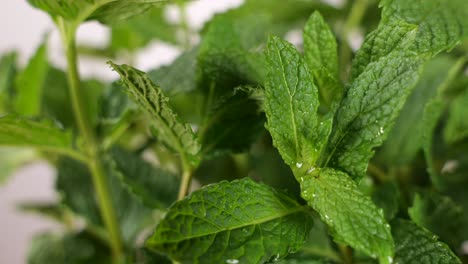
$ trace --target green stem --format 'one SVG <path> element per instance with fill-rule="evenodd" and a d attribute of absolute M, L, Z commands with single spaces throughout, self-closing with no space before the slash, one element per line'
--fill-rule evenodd
<path fill-rule="evenodd" d="M 184 34 L 183 39 L 184 48 L 187 50 L 190 48 L 191 44 L 191 31 L 188 22 L 187 14 L 185 5 L 185 1 L 179 1 L 181 0 L 177 1 L 177 4 L 179 8 L 181 17 L 181 21 L 180 21 L 182 29 Z"/>
<path fill-rule="evenodd" d="M 58 19 L 57 23 L 59 27 L 67 58 L 67 77 L 72 107 L 78 128 L 84 140 L 84 146 L 88 160 L 87 164 L 91 172 L 92 178 L 97 195 L 100 211 L 110 237 L 111 246 L 114 258 L 117 262 L 122 256 L 122 244 L 119 226 L 117 222 L 116 214 L 112 204 L 111 198 L 108 185 L 102 164 L 99 156 L 99 148 L 96 141 L 94 131 L 91 125 L 86 105 L 83 100 L 80 88 L 80 80 L 77 65 L 76 44 L 75 37 L 77 27 L 73 24 L 67 24 L 63 19 Z"/>
<path fill-rule="evenodd" d="M 191 182 L 193 174 L 193 170 L 185 161 L 181 161 L 184 163 L 183 166 L 183 172 L 182 179 L 179 190 L 178 199 L 179 200 L 183 199 L 188 193 L 191 185 Z"/>

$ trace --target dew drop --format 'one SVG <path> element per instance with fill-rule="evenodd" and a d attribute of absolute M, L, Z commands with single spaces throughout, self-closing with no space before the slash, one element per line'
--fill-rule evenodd
<path fill-rule="evenodd" d="M 304 180 L 304 178 L 302 177 L 300 179 L 302 183 Z"/>
<path fill-rule="evenodd" d="M 296 165 L 297 168 L 300 168 L 304 165 L 301 163 L 297 162 Z"/>
<path fill-rule="evenodd" d="M 276 254 L 274 260 L 273 258 L 273 262 L 277 262 L 278 261 L 280 256 L 279 254 L 280 253 Z"/>
<path fill-rule="evenodd" d="M 307 174 L 309 174 L 313 172 L 314 170 L 315 172 L 315 167 L 312 167 L 307 170 Z"/>
<path fill-rule="evenodd" d="M 325 217 L 328 221 L 330 219 L 328 215 L 325 215 Z"/>
<path fill-rule="evenodd" d="M 389 264 L 393 263 L 393 258 L 390 256 L 389 255 L 387 259 Z"/>
<path fill-rule="evenodd" d="M 317 196 L 315 193 L 311 196 L 314 198 L 318 197 Z"/>
<path fill-rule="evenodd" d="M 226 262 L 228 264 L 238 264 L 239 262 L 239 260 L 235 259 L 227 259 Z"/>

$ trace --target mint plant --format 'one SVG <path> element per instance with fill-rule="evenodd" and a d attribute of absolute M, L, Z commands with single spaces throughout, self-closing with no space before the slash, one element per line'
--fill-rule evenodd
<path fill-rule="evenodd" d="M 15 53 L 5 54 L 0 61 L 0 109 L 4 114 L 0 119 L 1 167 L 13 168 L 40 156 L 57 168 L 56 187 L 61 199 L 52 205 L 34 202 L 21 204 L 19 208 L 51 217 L 64 225 L 63 231 L 38 234 L 32 242 L 28 259 L 30 263 L 227 263 L 468 263 L 466 244 L 468 240 L 468 122 L 468 80 L 467 71 L 468 3 L 464 0 L 430 0 L 422 1 L 388 0 L 377 1 L 363 0 L 349 1 L 341 8 L 314 1 L 293 0 L 289 1 L 247 0 L 239 7 L 217 15 L 200 31 L 201 42 L 193 46 L 190 41 L 193 34 L 184 19 L 178 25 L 167 22 L 164 17 L 165 4 L 176 4 L 184 12 L 186 2 L 154 0 L 28 0 L 31 5 L 48 13 L 60 31 L 67 60 L 66 72 L 56 68 L 47 62 L 47 44 L 42 44 L 24 69 L 17 69 Z M 114 62 L 122 52 L 130 56 L 153 39 L 165 41 L 185 50 L 173 63 L 145 73 L 131 66 Z M 111 83 L 80 79 L 77 63 L 80 54 L 109 57 L 109 66 L 121 78 Z M 75 35 L 80 25 L 87 20 L 97 20 L 111 27 L 112 36 L 108 47 L 102 50 L 76 46 Z M 366 35 L 358 51 L 351 49 L 350 36 L 358 30 Z M 302 43 L 295 46 L 284 39 L 302 29 Z M 3 179 L 12 169 L 1 171 Z"/>

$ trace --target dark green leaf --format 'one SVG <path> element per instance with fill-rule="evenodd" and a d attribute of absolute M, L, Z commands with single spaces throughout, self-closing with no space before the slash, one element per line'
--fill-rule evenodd
<path fill-rule="evenodd" d="M 412 220 L 420 226 L 428 229 L 453 248 L 458 249 L 464 240 L 463 234 L 462 230 L 466 227 L 467 222 L 464 221 L 462 208 L 453 202 L 449 197 L 440 195 L 440 194 L 433 192 L 424 192 L 415 196 L 412 207 L 408 208 L 408 212 Z"/>
<path fill-rule="evenodd" d="M 397 219 L 392 222 L 392 233 L 395 240 L 396 250 L 394 260 L 395 263 L 410 263 L 445 264 L 449 264 L 462 263 L 449 248 L 448 246 L 441 242 L 437 241 L 437 237 L 426 230 L 409 221 L 400 219 Z"/>
<path fill-rule="evenodd" d="M 372 199 L 377 206 L 377 207 L 382 208 L 384 212 L 385 218 L 389 221 L 394 218 L 398 211 L 399 205 L 400 191 L 397 184 L 393 182 L 386 182 L 388 183 L 383 183 L 375 187 L 372 193 Z"/>
<path fill-rule="evenodd" d="M 384 0 L 379 4 L 383 7 L 382 16 L 382 23 L 388 23 L 398 19 L 418 26 L 418 30 L 415 44 L 412 48 L 420 53 L 425 52 L 436 54 L 444 50 L 448 50 L 459 44 L 462 39 L 468 37 L 468 6 L 468 2 L 464 0 L 434 0 L 418 1 L 396 0 Z"/>
<path fill-rule="evenodd" d="M 300 168 L 304 166 L 306 170 L 314 165 L 327 138 L 330 129 L 330 123 L 320 121 L 317 111 L 319 104 L 317 87 L 313 84 L 313 79 L 307 65 L 293 45 L 277 37 L 272 37 L 268 42 L 266 53 L 269 71 L 267 81 L 265 88 L 265 99 L 264 106 L 268 121 L 266 125 L 272 136 L 274 144 L 279 151 L 285 162 L 290 166 Z"/>
<path fill-rule="evenodd" d="M 321 170 L 317 168 L 301 176 L 300 180 L 302 196 L 308 203 L 313 208 L 319 213 L 322 221 L 326 223 L 330 232 L 336 241 L 347 244 L 358 250 L 363 252 L 370 256 L 378 257 L 381 263 L 390 263 L 394 252 L 394 245 L 389 226 L 386 221 L 382 210 L 377 208 L 370 198 L 362 194 L 359 190 L 355 182 L 345 173 L 335 170 L 326 168 Z"/>
<path fill-rule="evenodd" d="M 398 49 L 368 65 L 363 72 L 351 84 L 346 93 L 334 118 L 333 130 L 328 142 L 326 150 L 321 157 L 320 164 L 344 170 L 354 179 L 360 179 L 366 174 L 368 163 L 374 152 L 373 148 L 381 145 L 386 138 L 407 98 L 418 80 L 421 66 L 426 58 L 404 49 Z"/>
<path fill-rule="evenodd" d="M 116 164 L 116 169 L 122 174 L 122 180 L 129 190 L 144 202 L 148 207 L 164 209 L 173 203 L 177 198 L 177 194 L 180 182 L 178 178 L 170 173 L 155 167 L 135 154 L 131 153 L 120 148 L 116 147 L 112 149 L 111 154 Z"/>
<path fill-rule="evenodd" d="M 152 83 L 145 73 L 126 65 L 118 65 L 111 63 L 109 64 L 121 75 L 121 80 L 131 98 L 146 112 L 150 115 L 157 131 L 159 139 L 163 141 L 182 155 L 184 160 L 196 160 L 200 147 L 198 141 L 191 128 L 188 124 L 183 124 L 169 106 L 168 99 L 159 87 Z"/>
<path fill-rule="evenodd" d="M 47 56 L 47 44 L 42 44 L 33 56 L 24 70 L 17 75 L 15 85 L 16 90 L 15 107 L 16 113 L 17 113 L 23 116 L 37 116 L 41 110 L 41 104 L 42 92 L 46 78 L 49 66 Z"/>
<path fill-rule="evenodd" d="M 447 143 L 452 144 L 460 141 L 468 137 L 468 120 L 467 116 L 468 110 L 468 85 L 464 92 L 452 101 L 450 108 L 449 117 L 446 124 L 444 132 L 444 137 Z"/>
<path fill-rule="evenodd" d="M 230 182 L 223 182 L 205 187 L 173 205 L 169 210 L 165 218 L 161 221 L 152 237 L 147 242 L 147 246 L 152 249 L 156 249 L 166 253 L 173 259 L 185 263 L 263 263 L 269 260 L 277 260 L 284 257 L 290 253 L 298 250 L 306 238 L 312 223 L 304 208 L 289 197 L 270 188 L 247 179 Z"/>
<path fill-rule="evenodd" d="M 16 68 L 16 60 L 17 54 L 14 52 L 5 55 L 0 58 L 0 113 L 10 112 L 12 109 L 12 95 L 14 91 L 14 81 L 16 74 L 17 69 Z"/>
<path fill-rule="evenodd" d="M 65 263 L 74 264 L 108 264 L 112 263 L 109 250 L 107 247 L 88 234 L 84 233 L 68 233 L 62 236 L 49 233 L 45 233 L 34 236 L 32 244 L 29 250 L 28 259 L 28 264 L 61 264 Z"/>

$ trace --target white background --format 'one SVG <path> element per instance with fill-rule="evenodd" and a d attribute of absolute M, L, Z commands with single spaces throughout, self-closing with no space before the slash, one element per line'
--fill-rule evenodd
<path fill-rule="evenodd" d="M 42 161 L 26 166 L 17 171 L 4 185 L 0 186 L 0 263 L 11 264 L 26 263 L 26 254 L 30 240 L 35 233 L 52 229 L 59 230 L 59 226 L 53 222 L 32 214 L 21 213 L 16 210 L 16 204 L 21 201 L 54 201 L 59 196 L 53 191 L 55 171 Z M 63 67 L 65 63 L 58 35 L 51 21 L 47 15 L 29 6 L 26 0 L 2 0 L 0 11 L 0 55 L 15 50 L 19 52 L 19 63 L 24 65 L 42 40 L 47 32 L 49 32 L 49 58 L 55 66 Z M 189 22 L 192 28 L 197 29 L 215 13 L 241 4 L 242 0 L 200 0 L 190 3 L 187 9 Z M 179 52 L 176 48 L 160 43 L 152 43 L 142 51 L 141 55 L 137 56 L 136 66 L 144 70 L 163 64 L 169 63 Z M 109 33 L 106 28 L 97 23 L 87 23 L 81 27 L 78 33 L 78 41 L 98 46 L 104 45 L 108 41 Z M 94 77 L 107 80 L 117 77 L 109 69 L 103 60 L 88 60 L 80 61 L 80 71 L 84 77 Z M 168 17 L 177 20 L 178 15 L 177 9 L 173 8 L 168 11 Z"/>

